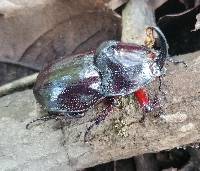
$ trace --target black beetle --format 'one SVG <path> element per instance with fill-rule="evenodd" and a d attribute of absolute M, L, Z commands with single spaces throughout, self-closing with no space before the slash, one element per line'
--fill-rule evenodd
<path fill-rule="evenodd" d="M 159 39 L 160 49 L 157 51 L 152 50 L 144 46 L 133 44 L 124 43 L 117 41 L 107 41 L 102 43 L 96 50 L 80 54 L 75 55 L 70 58 L 62 58 L 48 65 L 39 73 L 33 92 L 38 103 L 42 105 L 45 110 L 50 113 L 48 116 L 44 116 L 27 124 L 27 129 L 30 124 L 38 120 L 47 120 L 62 115 L 66 117 L 82 117 L 87 110 L 103 100 L 108 99 L 111 103 L 106 108 L 102 115 L 99 116 L 86 132 L 85 136 L 93 126 L 103 120 L 109 112 L 110 107 L 113 103 L 113 99 L 116 97 L 129 95 L 133 93 L 137 96 L 142 107 L 147 111 L 151 111 L 152 107 L 145 92 L 141 88 L 153 81 L 155 78 L 160 76 L 168 53 L 168 44 L 162 32 L 156 27 L 149 27 L 157 33 Z"/>

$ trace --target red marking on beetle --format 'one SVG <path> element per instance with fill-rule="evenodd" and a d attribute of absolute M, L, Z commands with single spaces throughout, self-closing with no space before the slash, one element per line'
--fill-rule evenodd
<path fill-rule="evenodd" d="M 135 92 L 134 93 L 135 96 L 137 100 L 142 108 L 146 106 L 147 104 L 148 106 L 150 102 L 149 97 L 147 91 L 143 88 L 140 89 Z"/>

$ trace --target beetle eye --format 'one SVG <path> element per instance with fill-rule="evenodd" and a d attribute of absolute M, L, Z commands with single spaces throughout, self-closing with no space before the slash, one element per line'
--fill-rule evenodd
<path fill-rule="evenodd" d="M 111 48 L 114 49 L 115 47 L 115 45 L 112 45 Z"/>
<path fill-rule="evenodd" d="M 114 50 L 115 49 L 115 45 L 111 45 L 108 49 L 110 51 Z"/>

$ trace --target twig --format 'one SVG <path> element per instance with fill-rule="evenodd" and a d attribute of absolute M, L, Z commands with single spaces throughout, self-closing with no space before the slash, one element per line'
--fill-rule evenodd
<path fill-rule="evenodd" d="M 0 97 L 8 94 L 14 91 L 14 90 L 18 90 L 25 87 L 33 85 L 37 77 L 38 73 L 36 73 L 31 75 L 30 75 L 19 79 L 10 83 L 8 83 L 0 87 Z"/>
<path fill-rule="evenodd" d="M 145 35 L 144 32 L 147 26 L 155 26 L 155 22 L 154 13 L 153 7 L 151 5 L 150 0 L 129 0 L 129 1 L 126 6 L 122 13 L 122 36 L 121 40 L 124 42 L 135 43 L 140 44 L 144 44 Z"/>

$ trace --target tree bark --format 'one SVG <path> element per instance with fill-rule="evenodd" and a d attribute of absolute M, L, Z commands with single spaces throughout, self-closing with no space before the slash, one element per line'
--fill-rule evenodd
<path fill-rule="evenodd" d="M 122 36 L 121 40 L 124 42 L 135 43 L 140 44 L 144 44 L 145 35 L 144 32 L 147 26 L 153 26 L 157 25 L 155 23 L 154 10 L 150 0 L 129 0 L 129 1 L 122 13 Z"/>
<path fill-rule="evenodd" d="M 34 118 L 41 116 L 40 108 L 36 103 L 31 90 L 16 93 L 0 98 L 0 128 L 1 132 L 0 137 L 0 158 L 1 168 L 5 169 L 18 168 L 22 169 L 27 168 L 36 168 L 36 163 L 42 163 L 39 167 L 43 170 L 60 168 L 64 168 L 70 170 L 74 170 L 84 168 L 111 161 L 130 157 L 146 153 L 156 152 L 199 141 L 200 139 L 200 119 L 199 115 L 200 109 L 200 51 L 195 53 L 179 56 L 188 64 L 188 68 L 185 68 L 181 65 L 175 67 L 172 63 L 167 68 L 166 76 L 164 80 L 167 101 L 163 102 L 163 107 L 166 114 L 156 118 L 151 113 L 146 117 L 144 122 L 140 123 L 141 112 L 135 109 L 135 105 L 131 104 L 121 109 L 116 108 L 100 126 L 93 128 L 90 136 L 94 138 L 87 143 L 82 142 L 86 127 L 90 125 L 89 120 L 97 115 L 97 108 L 93 109 L 87 112 L 85 117 L 72 121 L 70 125 L 66 126 L 62 129 L 58 129 L 60 122 L 50 121 L 39 125 L 35 125 L 29 130 L 25 130 L 25 125 Z M 116 129 L 116 125 L 122 124 L 120 128 Z M 12 164 L 6 164 L 9 160 Z M 119 133 L 124 131 L 124 135 Z"/>

